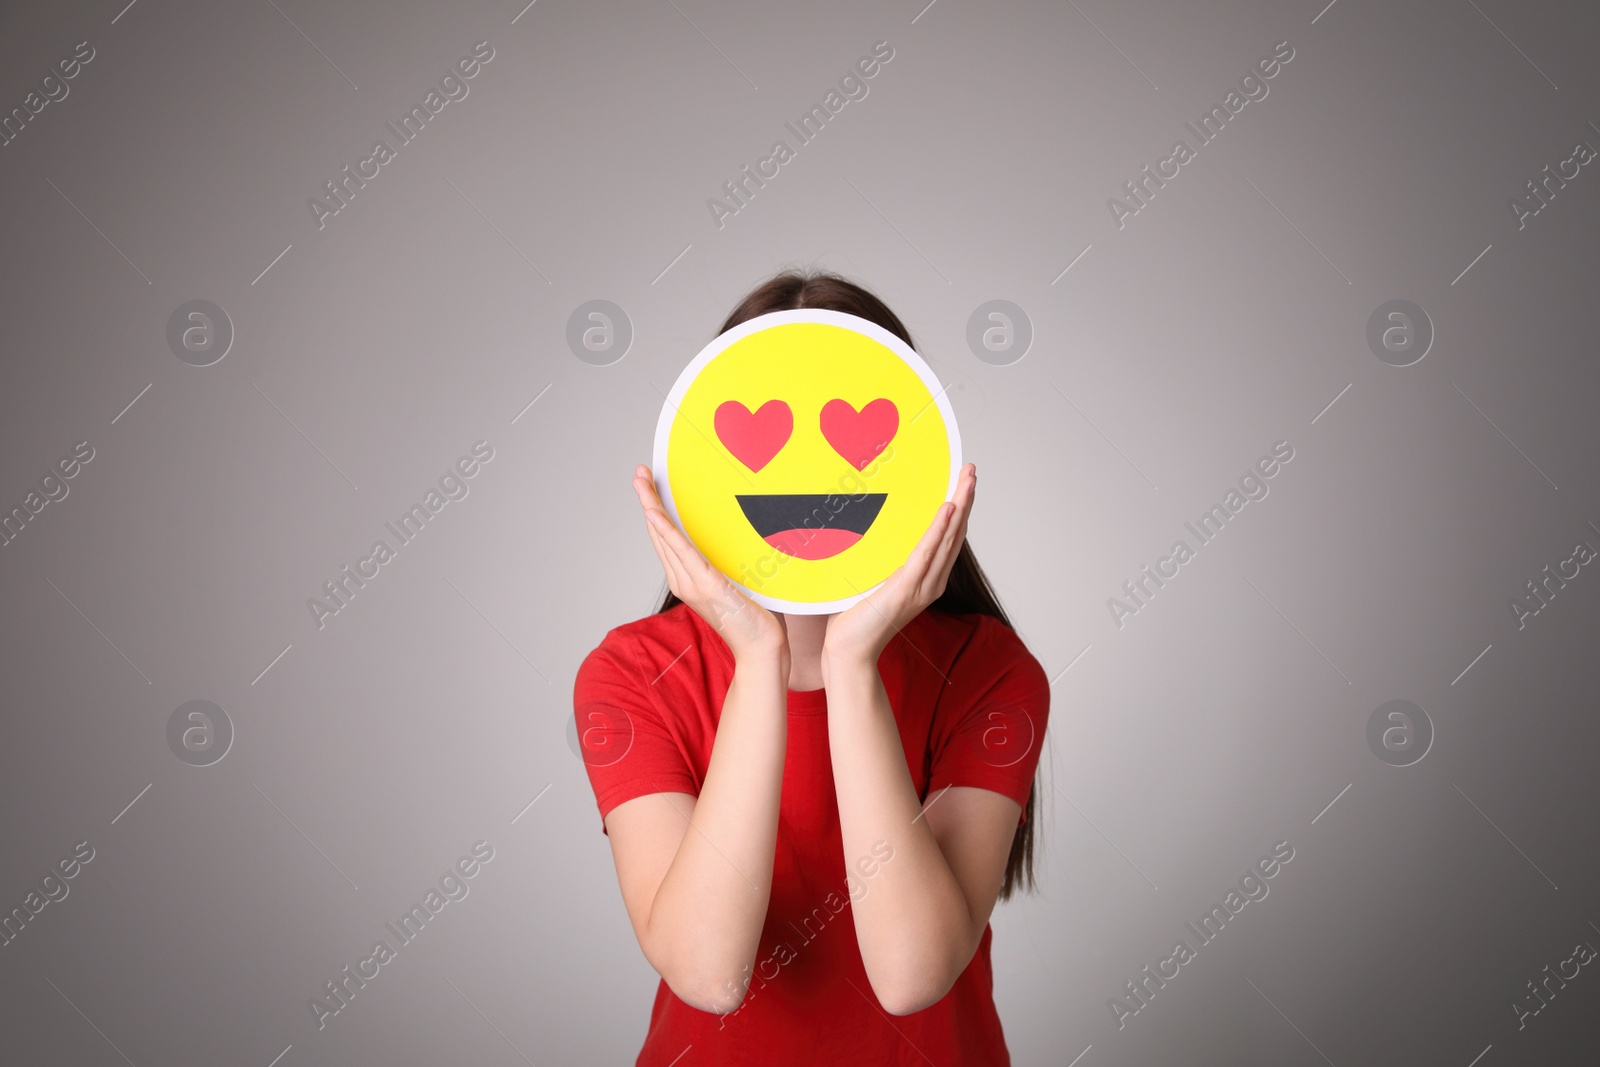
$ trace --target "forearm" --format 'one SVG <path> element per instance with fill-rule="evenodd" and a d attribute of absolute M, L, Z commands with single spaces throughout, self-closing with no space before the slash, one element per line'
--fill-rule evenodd
<path fill-rule="evenodd" d="M 846 867 L 858 879 L 857 859 L 868 856 L 879 841 L 893 848 L 893 860 L 880 866 L 865 891 L 852 905 L 858 943 L 867 975 L 885 1008 L 899 1015 L 920 1009 L 942 997 L 970 960 L 976 945 L 967 901 L 925 818 L 909 772 L 892 709 L 874 662 L 858 658 L 828 661 L 825 674 L 829 711 L 829 740 Z"/>
<path fill-rule="evenodd" d="M 655 895 L 648 922 L 652 962 L 678 995 L 701 1010 L 726 1011 L 736 1007 L 742 995 L 744 970 L 754 961 L 769 902 L 786 741 L 787 660 L 775 654 L 739 662 L 725 698 L 706 776 L 678 850 Z"/>

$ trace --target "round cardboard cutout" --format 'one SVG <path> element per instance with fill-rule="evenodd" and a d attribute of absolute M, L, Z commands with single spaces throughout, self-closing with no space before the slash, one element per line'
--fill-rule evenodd
<path fill-rule="evenodd" d="M 654 443 L 654 479 L 666 511 L 704 556 L 750 598 L 770 610 L 796 614 L 824 614 L 842 611 L 870 593 L 907 559 L 944 502 L 952 497 L 962 463 L 958 428 L 944 389 L 926 363 L 900 338 L 866 319 L 833 310 L 798 309 L 767 313 L 744 322 L 711 341 L 683 370 L 662 407 Z"/>

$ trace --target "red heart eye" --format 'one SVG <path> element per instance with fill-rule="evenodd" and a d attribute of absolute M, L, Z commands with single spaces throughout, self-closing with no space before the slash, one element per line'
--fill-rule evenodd
<path fill-rule="evenodd" d="M 793 431 L 793 415 L 786 402 L 775 399 L 767 401 L 754 414 L 740 402 L 731 400 L 723 402 L 715 411 L 714 428 L 718 439 L 737 459 L 753 472 L 761 470 L 787 443 Z"/>
<path fill-rule="evenodd" d="M 893 402 L 885 398 L 877 398 L 858 411 L 842 399 L 830 400 L 822 409 L 820 419 L 821 431 L 832 447 L 858 470 L 863 470 L 886 448 L 898 430 L 898 411 Z"/>

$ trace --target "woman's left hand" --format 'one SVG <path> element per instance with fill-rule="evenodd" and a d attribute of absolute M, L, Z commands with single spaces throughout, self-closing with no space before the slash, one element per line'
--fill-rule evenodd
<path fill-rule="evenodd" d="M 872 593 L 848 609 L 829 618 L 824 637 L 823 668 L 825 680 L 828 661 L 863 663 L 874 666 L 891 637 L 944 593 L 950 570 L 965 540 L 968 521 L 975 493 L 975 464 L 966 464 L 961 470 L 953 501 L 942 503 L 931 524 L 907 560 Z"/>

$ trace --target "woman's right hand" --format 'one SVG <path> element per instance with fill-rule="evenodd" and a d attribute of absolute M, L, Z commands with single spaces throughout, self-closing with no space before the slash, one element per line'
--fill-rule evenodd
<path fill-rule="evenodd" d="M 781 618 L 742 594 L 727 577 L 710 564 L 666 514 L 660 500 L 650 469 L 640 464 L 635 470 L 633 485 L 644 512 L 647 530 L 664 570 L 671 592 L 695 611 L 725 639 L 737 662 L 746 662 L 750 657 L 773 656 L 786 661 L 788 653 L 786 631 Z"/>

